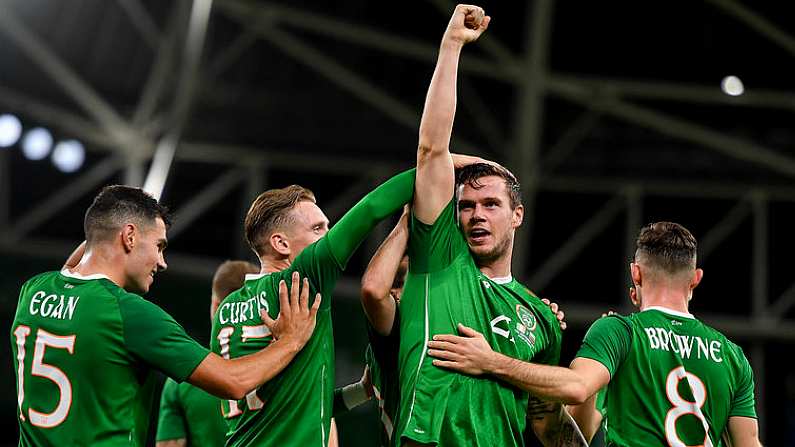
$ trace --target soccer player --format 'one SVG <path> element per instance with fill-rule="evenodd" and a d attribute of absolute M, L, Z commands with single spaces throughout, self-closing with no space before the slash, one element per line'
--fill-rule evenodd
<path fill-rule="evenodd" d="M 279 304 L 275 299 L 278 283 L 300 272 L 311 289 L 330 298 L 335 283 L 355 249 L 376 224 L 396 211 L 411 199 L 414 188 L 415 171 L 411 170 L 394 177 L 370 193 L 344 215 L 329 231 L 327 218 L 316 204 L 314 196 L 309 190 L 296 185 L 264 192 L 252 203 L 245 220 L 245 233 L 248 242 L 261 261 L 261 274 L 247 276 L 244 288 L 229 295 L 220 306 L 213 323 L 212 349 L 228 359 L 257 351 L 273 341 L 266 321 L 278 312 Z M 232 405 L 228 414 L 241 413 L 231 421 L 227 446 L 298 446 L 327 445 L 332 411 L 335 373 L 333 336 L 331 323 L 330 300 L 324 298 L 319 310 L 316 329 L 309 342 L 284 371 L 263 386 Z M 257 310 L 262 310 L 262 319 Z"/>
<path fill-rule="evenodd" d="M 478 38 L 487 29 L 490 19 L 478 6 L 458 5 L 455 10 L 442 40 L 437 64 L 427 96 L 420 128 L 415 196 L 410 224 L 409 249 L 409 272 L 400 305 L 400 349 L 399 358 L 401 398 L 396 436 L 404 445 L 433 444 L 440 445 L 521 446 L 528 414 L 546 446 L 573 435 L 577 427 L 558 403 L 551 412 L 528 413 L 529 394 L 492 378 L 467 376 L 433 365 L 427 354 L 428 342 L 437 335 L 473 330 L 482 332 L 496 350 L 514 358 L 557 364 L 560 352 L 561 332 L 554 313 L 510 274 L 514 233 L 521 223 L 523 215 L 518 182 L 506 169 L 490 164 L 475 164 L 462 169 L 456 181 L 449 145 L 455 111 L 457 66 L 462 47 Z"/>
<path fill-rule="evenodd" d="M 409 231 L 408 227 L 409 211 L 407 207 L 394 229 L 382 243 L 372 258 L 362 278 L 362 303 L 366 314 L 369 343 L 366 353 L 366 360 L 372 380 L 372 391 L 377 400 L 379 414 L 382 424 L 379 445 L 383 447 L 390 446 L 399 402 L 399 387 L 398 366 L 400 317 L 399 306 L 410 259 L 404 255 L 407 248 Z M 566 325 L 563 312 L 558 310 L 558 305 L 544 298 L 543 303 L 548 305 L 557 318 L 561 329 L 565 329 Z M 463 167 L 475 161 L 472 157 L 453 154 L 454 165 Z"/>
<path fill-rule="evenodd" d="M 696 267 L 696 240 L 688 230 L 676 223 L 660 222 L 643 227 L 638 237 L 634 262 L 629 265 L 634 286 L 630 298 L 641 311 L 625 317 L 612 315 L 597 320 L 589 330 L 576 357 L 568 369 L 522 362 L 491 351 L 486 342 L 477 335 L 464 344 L 452 344 L 443 349 L 457 358 L 445 361 L 446 367 L 475 374 L 483 372 L 510 382 L 540 396 L 574 404 L 590 400 L 590 411 L 595 412 L 593 394 L 606 386 L 606 444 L 613 446 L 645 446 L 658 445 L 683 446 L 722 446 L 721 436 L 725 431 L 733 447 L 760 447 L 755 409 L 753 372 L 742 350 L 719 332 L 696 319 L 687 309 L 695 288 L 702 279 L 703 271 Z"/>
<path fill-rule="evenodd" d="M 161 396 L 155 447 L 180 447 L 219 446 L 224 444 L 227 427 L 221 412 L 221 400 L 186 382 L 179 384 L 169 377 L 164 384 Z M 218 267 L 213 277 L 210 307 L 210 318 L 212 319 L 219 304 L 228 294 L 242 287 L 245 274 L 258 272 L 260 270 L 254 264 L 244 261 L 226 261 Z"/>
<path fill-rule="evenodd" d="M 308 302 L 284 307 L 274 327 L 281 337 L 262 351 L 234 360 L 226 360 L 213 354 L 186 335 L 182 327 L 160 308 L 137 294 L 147 292 L 156 274 L 167 267 L 163 253 L 167 244 L 166 233 L 170 220 L 167 209 L 140 189 L 121 186 L 110 186 L 103 189 L 86 212 L 84 226 L 86 242 L 81 260 L 72 271 L 46 272 L 33 277 L 22 286 L 15 317 L 11 329 L 11 342 L 16 372 L 21 446 L 46 445 L 143 445 L 146 438 L 148 419 L 154 396 L 154 368 L 179 381 L 186 380 L 220 397 L 237 399 L 273 377 L 305 344 L 314 329 L 316 310 L 308 310 Z"/>

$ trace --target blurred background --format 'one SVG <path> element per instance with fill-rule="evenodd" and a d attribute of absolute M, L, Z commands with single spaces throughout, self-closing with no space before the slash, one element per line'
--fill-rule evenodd
<path fill-rule="evenodd" d="M 0 320 L 9 332 L 20 284 L 37 272 L 57 269 L 82 238 L 83 213 L 101 186 L 115 182 L 147 187 L 177 212 L 177 222 L 169 233 L 168 268 L 147 297 L 168 310 L 195 338 L 208 342 L 210 280 L 215 268 L 225 259 L 253 259 L 242 237 L 242 219 L 250 201 L 264 189 L 298 183 L 313 189 L 332 223 L 376 184 L 414 163 L 419 118 L 440 39 L 455 4 L 446 0 L 401 2 L 273 0 L 0 0 Z M 537 293 L 560 302 L 568 317 L 562 362 L 570 362 L 588 325 L 607 309 L 629 312 L 627 269 L 638 228 L 651 221 L 672 220 L 687 226 L 699 240 L 699 261 L 706 273 L 690 311 L 741 344 L 755 371 L 762 441 L 769 446 L 795 446 L 795 370 L 786 366 L 795 348 L 795 287 L 791 250 L 795 243 L 795 125 L 795 30 L 792 3 L 726 0 L 649 2 L 493 1 L 479 2 L 494 19 L 483 39 L 463 50 L 453 150 L 495 159 L 512 169 L 523 183 L 526 217 L 515 248 L 513 273 Z M 360 378 L 366 337 L 358 292 L 359 278 L 371 254 L 392 226 L 386 221 L 363 245 L 333 296 L 339 385 Z M 17 445 L 15 382 L 9 342 L 0 344 L 0 445 Z M 372 403 L 339 419 L 342 446 L 374 445 L 380 424 Z"/>

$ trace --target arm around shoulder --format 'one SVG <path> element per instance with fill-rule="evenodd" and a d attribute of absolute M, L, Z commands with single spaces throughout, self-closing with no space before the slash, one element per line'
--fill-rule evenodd
<path fill-rule="evenodd" d="M 233 359 L 225 359 L 212 352 L 203 360 L 188 378 L 189 382 L 221 398 L 240 400 L 251 391 L 270 380 L 283 371 L 306 344 L 314 331 L 317 313 L 321 302 L 321 295 L 317 294 L 311 308 L 309 304 L 309 284 L 306 278 L 301 281 L 297 272 L 294 272 L 289 297 L 287 291 L 286 283 L 282 280 L 279 285 L 279 297 L 280 311 L 276 320 L 272 320 L 264 309 L 260 314 L 263 322 L 273 334 L 274 340 L 267 347 L 256 353 Z"/>

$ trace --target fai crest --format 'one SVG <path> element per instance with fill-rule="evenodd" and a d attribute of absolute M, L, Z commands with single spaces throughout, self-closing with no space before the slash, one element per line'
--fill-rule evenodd
<path fill-rule="evenodd" d="M 535 338 L 534 332 L 537 326 L 537 321 L 535 315 L 528 308 L 518 304 L 516 306 L 516 312 L 518 319 L 516 326 L 516 334 L 529 345 L 532 346 L 535 342 Z"/>

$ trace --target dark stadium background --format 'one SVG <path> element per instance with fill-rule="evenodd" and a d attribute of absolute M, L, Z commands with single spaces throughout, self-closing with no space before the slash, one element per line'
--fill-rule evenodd
<path fill-rule="evenodd" d="M 728 0 L 651 2 L 489 1 L 480 3 L 494 19 L 485 38 L 464 50 L 453 149 L 488 156 L 511 167 L 524 183 L 528 210 L 512 272 L 532 289 L 561 303 L 568 315 L 562 362 L 570 361 L 588 324 L 606 309 L 627 310 L 627 270 L 633 237 L 642 223 L 671 219 L 686 225 L 699 239 L 705 276 L 690 309 L 740 343 L 754 366 L 763 443 L 773 446 L 795 445 L 795 373 L 789 365 L 795 341 L 795 275 L 792 268 L 795 214 L 795 125 L 795 30 L 791 3 Z M 170 234 L 169 271 L 159 276 L 149 298 L 168 310 L 192 335 L 206 343 L 209 330 L 207 310 L 211 273 L 223 259 L 251 257 L 241 239 L 241 218 L 252 196 L 265 188 L 297 183 L 312 188 L 332 222 L 376 183 L 414 162 L 417 126 L 438 43 L 454 4 L 444 0 L 393 2 L 349 0 L 331 2 L 214 0 L 202 46 L 202 19 L 194 19 L 194 43 L 187 39 L 192 1 L 114 0 L 1 0 L 0 5 L 0 113 L 15 113 L 25 129 L 47 127 L 56 140 L 79 139 L 87 150 L 84 167 L 70 175 L 59 172 L 47 159 L 32 162 L 23 156 L 19 144 L 0 151 L 0 321 L 9 334 L 20 284 L 34 273 L 57 268 L 82 238 L 82 214 L 99 188 L 106 183 L 143 183 L 158 141 L 178 141 L 162 196 L 182 220 Z M 358 277 L 389 225 L 385 224 L 361 247 L 333 299 L 339 385 L 360 377 L 365 343 L 364 319 L 357 297 Z M 15 382 L 8 338 L 0 351 L 0 445 L 17 444 Z M 342 446 L 373 445 L 379 425 L 373 404 L 339 418 Z M 747 92 L 732 98 L 720 90 L 722 78 L 738 75 Z"/>

